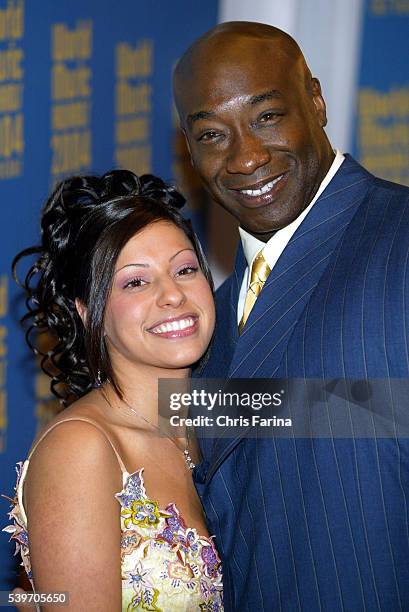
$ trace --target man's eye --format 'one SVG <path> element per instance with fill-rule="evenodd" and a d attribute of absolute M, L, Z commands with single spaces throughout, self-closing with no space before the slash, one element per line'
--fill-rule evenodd
<path fill-rule="evenodd" d="M 261 115 L 258 120 L 259 122 L 263 123 L 276 120 L 278 117 L 282 116 L 282 113 L 270 111 Z"/>
<path fill-rule="evenodd" d="M 215 139 L 220 136 L 220 133 L 217 132 L 213 130 L 210 130 L 205 132 L 198 137 L 198 141 L 210 141 Z"/>
<path fill-rule="evenodd" d="M 130 288 L 134 288 L 143 286 L 146 282 L 144 279 L 140 278 L 133 278 L 125 283 L 124 288 L 125 289 Z"/>

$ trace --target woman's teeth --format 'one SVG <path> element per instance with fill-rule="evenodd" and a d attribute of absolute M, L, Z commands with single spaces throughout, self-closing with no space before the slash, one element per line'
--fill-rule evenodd
<path fill-rule="evenodd" d="M 240 192 L 247 196 L 249 196 L 256 197 L 264 194 L 271 190 L 277 182 L 281 179 L 283 175 L 280 175 L 280 176 L 259 188 L 260 189 L 244 189 L 240 190 Z"/>
<path fill-rule="evenodd" d="M 189 317 L 189 318 L 179 320 L 161 324 L 150 330 L 152 332 L 158 334 L 162 333 L 166 333 L 174 331 L 180 331 L 185 329 L 194 325 L 194 319 Z"/>

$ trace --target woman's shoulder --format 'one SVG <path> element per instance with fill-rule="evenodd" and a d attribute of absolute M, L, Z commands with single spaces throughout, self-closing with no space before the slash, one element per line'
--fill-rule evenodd
<path fill-rule="evenodd" d="M 30 466 L 30 473 L 37 472 L 46 478 L 51 469 L 58 471 L 60 475 L 71 474 L 76 470 L 83 472 L 95 470 L 99 473 L 102 468 L 106 475 L 108 470 L 118 473 L 118 464 L 122 471 L 123 465 L 109 431 L 99 413 L 98 406 L 85 398 L 76 402 L 53 418 L 39 434 L 33 444 L 28 459 Z"/>
<path fill-rule="evenodd" d="M 56 510 L 62 520 L 66 520 L 67 515 L 79 517 L 84 510 L 95 506 L 104 507 L 108 510 L 115 495 L 120 490 L 123 480 L 123 475 L 118 459 L 103 434 L 90 423 L 74 420 L 68 422 L 56 420 L 55 426 L 43 439 L 27 462 L 24 481 L 21 485 L 21 502 L 27 513 L 36 520 L 51 520 L 57 523 Z"/>

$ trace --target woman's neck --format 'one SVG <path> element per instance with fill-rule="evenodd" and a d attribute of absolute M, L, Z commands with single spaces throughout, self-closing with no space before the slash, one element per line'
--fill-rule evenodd
<path fill-rule="evenodd" d="M 159 399 L 163 399 L 162 393 L 166 394 L 166 383 L 158 383 L 167 379 L 179 379 L 183 387 L 182 381 L 186 381 L 186 388 L 187 390 L 190 373 L 190 369 L 166 369 L 139 367 L 130 368 L 114 369 L 117 383 L 121 392 L 122 397 L 119 396 L 111 383 L 107 383 L 101 391 L 108 401 L 110 405 L 119 409 L 121 414 L 127 422 L 137 420 L 137 415 L 156 426 L 160 424 L 158 419 L 159 411 Z M 159 398 L 159 389 L 161 389 L 161 398 Z"/>

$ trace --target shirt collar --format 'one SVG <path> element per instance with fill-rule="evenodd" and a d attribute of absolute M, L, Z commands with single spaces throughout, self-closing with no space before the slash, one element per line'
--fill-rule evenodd
<path fill-rule="evenodd" d="M 309 212 L 314 204 L 335 175 L 346 157 L 338 150 L 335 150 L 335 157 L 332 164 L 320 185 L 313 199 L 310 203 L 292 223 L 276 232 L 267 243 L 256 238 L 239 226 L 239 231 L 244 253 L 249 268 L 257 254 L 262 250 L 265 258 L 271 269 L 272 269 L 283 250 L 277 250 L 278 245 L 284 243 L 284 247 Z"/>

